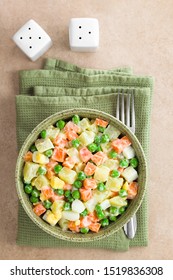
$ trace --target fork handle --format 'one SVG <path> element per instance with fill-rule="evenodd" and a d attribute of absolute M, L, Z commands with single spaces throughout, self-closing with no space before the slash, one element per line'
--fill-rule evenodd
<path fill-rule="evenodd" d="M 133 239 L 136 233 L 137 227 L 137 222 L 136 213 L 124 226 L 124 231 L 126 235 L 129 239 Z"/>

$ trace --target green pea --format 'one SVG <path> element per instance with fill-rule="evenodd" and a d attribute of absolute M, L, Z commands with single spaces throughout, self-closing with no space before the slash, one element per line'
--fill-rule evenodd
<path fill-rule="evenodd" d="M 112 149 L 109 153 L 109 157 L 113 159 L 117 158 L 117 153 L 113 150 Z"/>
<path fill-rule="evenodd" d="M 33 152 L 37 151 L 37 149 L 34 143 L 30 148 L 30 151 Z"/>
<path fill-rule="evenodd" d="M 71 195 L 71 191 L 70 190 L 66 190 L 64 194 L 66 198 L 67 196 L 67 198 Z"/>
<path fill-rule="evenodd" d="M 47 134 L 46 130 L 42 130 L 40 134 L 41 138 L 45 139 L 47 135 Z"/>
<path fill-rule="evenodd" d="M 97 150 L 97 145 L 94 143 L 88 145 L 88 150 L 93 153 L 94 152 Z"/>
<path fill-rule="evenodd" d="M 105 128 L 100 126 L 98 126 L 98 131 L 102 133 L 105 131 Z"/>
<path fill-rule="evenodd" d="M 130 165 L 134 168 L 136 168 L 138 165 L 138 159 L 137 158 L 134 158 L 130 159 Z"/>
<path fill-rule="evenodd" d="M 118 178 L 120 176 L 120 172 L 117 170 L 112 170 L 111 175 L 111 177 L 116 178 Z"/>
<path fill-rule="evenodd" d="M 77 178 L 79 179 L 77 180 L 81 180 L 81 181 L 86 179 L 86 176 L 84 172 L 82 171 L 81 170 L 78 174 Z"/>
<path fill-rule="evenodd" d="M 81 217 L 82 215 L 83 217 L 88 215 L 88 210 L 86 208 L 84 211 L 80 213 Z"/>
<path fill-rule="evenodd" d="M 113 215 L 110 215 L 109 218 L 110 221 L 116 221 L 117 217 Z"/>
<path fill-rule="evenodd" d="M 67 198 L 68 202 L 72 203 L 74 200 L 75 199 L 71 196 L 70 196 Z"/>
<path fill-rule="evenodd" d="M 63 206 L 63 209 L 66 210 L 70 210 L 71 208 L 70 203 L 69 202 L 65 202 Z"/>
<path fill-rule="evenodd" d="M 54 168 L 55 173 L 57 174 L 61 171 L 62 167 L 60 164 L 57 164 Z"/>
<path fill-rule="evenodd" d="M 47 157 L 51 157 L 53 153 L 53 151 L 51 149 L 44 152 L 44 153 Z"/>
<path fill-rule="evenodd" d="M 72 118 L 72 121 L 76 124 L 78 124 L 80 121 L 80 117 L 78 115 L 74 115 Z"/>
<path fill-rule="evenodd" d="M 100 221 L 100 222 L 103 228 L 104 227 L 109 225 L 109 220 L 106 218 L 105 218 Z"/>
<path fill-rule="evenodd" d="M 79 199 L 80 197 L 80 192 L 78 190 L 74 190 L 72 193 L 72 197 L 75 199 Z"/>
<path fill-rule="evenodd" d="M 45 200 L 43 203 L 43 204 L 46 209 L 50 209 L 51 205 L 52 207 L 52 202 L 48 200 Z"/>
<path fill-rule="evenodd" d="M 62 189 L 59 189 L 55 190 L 55 193 L 61 196 L 62 195 L 64 194 L 64 190 Z"/>
<path fill-rule="evenodd" d="M 80 144 L 80 141 L 77 139 L 73 139 L 71 142 L 73 147 L 78 148 Z"/>
<path fill-rule="evenodd" d="M 105 216 L 103 212 L 97 212 L 97 216 L 100 220 L 105 218 Z"/>
<path fill-rule="evenodd" d="M 40 191 L 36 189 L 33 189 L 31 193 L 31 196 L 35 197 L 39 197 L 40 195 Z"/>
<path fill-rule="evenodd" d="M 110 214 L 118 214 L 119 213 L 119 209 L 116 207 L 115 206 L 111 206 L 109 210 L 110 212 Z"/>
<path fill-rule="evenodd" d="M 102 151 L 102 149 L 100 145 L 98 145 L 96 151 L 97 152 Z"/>
<path fill-rule="evenodd" d="M 78 189 L 82 187 L 82 182 L 78 180 L 76 180 L 73 184 L 74 187 L 78 188 Z"/>
<path fill-rule="evenodd" d="M 65 121 L 61 120 L 59 120 L 58 122 L 57 120 L 56 127 L 58 127 L 60 130 L 63 129 L 65 125 Z"/>
<path fill-rule="evenodd" d="M 102 209 L 100 205 L 98 203 L 95 207 L 96 212 L 101 211 L 102 211 Z"/>
<path fill-rule="evenodd" d="M 123 198 L 126 197 L 128 196 L 126 195 L 128 195 L 126 190 L 122 189 L 119 191 L 119 196 Z"/>
<path fill-rule="evenodd" d="M 110 138 L 109 140 L 109 135 L 107 134 L 103 134 L 101 137 L 101 143 L 104 143 L 109 142 Z"/>
<path fill-rule="evenodd" d="M 81 228 L 80 231 L 81 233 L 85 234 L 89 232 L 89 228 Z"/>
<path fill-rule="evenodd" d="M 98 183 L 97 188 L 100 192 L 105 191 L 106 187 L 104 183 L 100 182 L 102 183 Z"/>
<path fill-rule="evenodd" d="M 30 194 L 31 193 L 33 189 L 32 185 L 28 184 L 24 186 L 25 193 Z"/>
<path fill-rule="evenodd" d="M 101 137 L 97 135 L 96 135 L 94 139 L 94 143 L 97 145 L 99 145 L 101 142 Z"/>
<path fill-rule="evenodd" d="M 45 175 L 47 173 L 47 169 L 44 167 L 40 166 L 37 172 L 38 172 L 39 175 Z"/>
<path fill-rule="evenodd" d="M 128 167 L 129 163 L 128 159 L 121 159 L 119 163 L 120 167 L 121 167 L 125 168 Z"/>
<path fill-rule="evenodd" d="M 120 214 L 124 213 L 126 208 L 123 206 L 119 208 L 119 212 Z"/>
<path fill-rule="evenodd" d="M 33 203 L 37 203 L 39 201 L 38 197 L 31 196 L 30 198 L 30 202 Z"/>

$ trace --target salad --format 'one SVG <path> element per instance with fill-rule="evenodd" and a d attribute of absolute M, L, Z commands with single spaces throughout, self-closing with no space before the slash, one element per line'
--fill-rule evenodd
<path fill-rule="evenodd" d="M 58 120 L 55 124 L 50 126 L 46 129 L 42 130 L 38 138 L 33 144 L 30 149 L 24 156 L 23 179 L 25 193 L 28 195 L 33 208 L 34 213 L 52 226 L 57 226 L 66 232 L 66 230 L 78 233 L 98 232 L 103 227 L 107 227 L 110 223 L 114 222 L 126 211 L 129 201 L 136 197 L 138 189 L 138 173 L 137 169 L 138 165 L 138 160 L 135 155 L 135 151 L 130 140 L 126 135 L 122 135 L 118 129 L 104 120 L 99 118 L 94 119 L 82 118 L 75 114 L 70 120 Z"/>

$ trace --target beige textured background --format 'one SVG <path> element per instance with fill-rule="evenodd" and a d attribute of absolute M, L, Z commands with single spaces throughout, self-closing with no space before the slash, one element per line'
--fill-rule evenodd
<path fill-rule="evenodd" d="M 0 234 L 0 259 L 173 259 L 173 181 L 172 177 L 173 169 L 172 151 L 173 137 L 172 121 L 173 103 L 173 6 L 173 0 L 82 0 L 28 0 L 0 0 L 0 126 L 0 159 L 1 163 L 0 172 L 0 184 L 1 192 L 0 215 L 1 219 Z M 103 68 L 107 69 L 112 67 L 129 65 L 133 67 L 136 74 L 154 75 L 155 79 L 155 91 L 153 101 L 150 156 L 149 225 L 149 245 L 145 248 L 133 248 L 124 253 L 105 250 L 85 249 L 44 249 L 21 247 L 16 246 L 15 242 L 17 229 L 17 199 L 14 181 L 14 173 L 17 154 L 15 127 L 15 96 L 18 92 L 18 70 L 42 68 L 45 57 L 55 57 L 69 61 L 83 67 Z M 17 48 L 10 38 L 30 17 L 34 19 L 46 30 L 53 40 L 53 47 L 37 61 L 33 63 Z M 71 17 L 97 17 L 100 23 L 100 50 L 96 53 L 74 53 L 69 50 L 68 39 L 68 23 Z"/>

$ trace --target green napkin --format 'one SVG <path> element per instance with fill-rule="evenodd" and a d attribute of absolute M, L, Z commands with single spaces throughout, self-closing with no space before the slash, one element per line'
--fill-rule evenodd
<path fill-rule="evenodd" d="M 48 59 L 45 64 L 46 69 L 42 70 L 20 71 L 20 93 L 16 98 L 17 128 L 17 135 L 18 147 L 20 148 L 23 142 L 33 128 L 41 121 L 52 114 L 65 109 L 76 108 L 91 108 L 100 110 L 115 115 L 117 92 L 123 91 L 125 93 L 134 91 L 135 99 L 136 123 L 136 135 L 141 143 L 148 159 L 149 149 L 150 120 L 152 93 L 153 93 L 153 79 L 150 77 L 145 77 L 132 75 L 131 69 L 126 68 L 108 70 L 86 69 L 78 67 L 72 64 L 54 59 Z M 125 251 L 131 246 L 146 246 L 148 242 L 148 221 L 147 198 L 147 192 L 141 206 L 137 213 L 138 227 L 136 236 L 133 240 L 129 240 L 125 235 L 122 229 L 108 237 L 97 241 L 84 243 L 64 241 L 51 236 L 43 231 L 34 224 L 26 214 L 21 205 L 19 207 L 18 227 L 17 244 L 22 245 L 46 247 L 72 247 L 101 248 Z"/>

